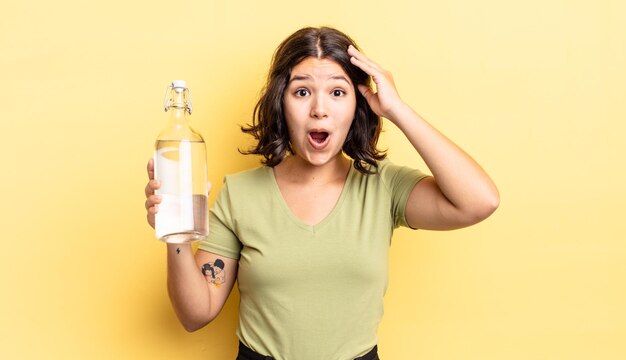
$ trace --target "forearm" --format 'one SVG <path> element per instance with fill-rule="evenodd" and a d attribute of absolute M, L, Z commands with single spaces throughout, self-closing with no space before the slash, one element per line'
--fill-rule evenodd
<path fill-rule="evenodd" d="M 176 314 L 183 325 L 189 331 L 193 331 L 203 326 L 210 321 L 210 296 L 207 283 L 204 277 L 195 262 L 193 252 L 190 244 L 167 244 L 167 267 L 168 275 L 167 279 L 168 293 Z"/>
<path fill-rule="evenodd" d="M 487 211 L 498 206 L 499 196 L 496 186 L 481 166 L 459 147 L 422 118 L 406 104 L 401 105 L 396 107 L 390 116 L 390 120 L 394 122 L 403 132 L 425 162 L 432 173 L 441 191 L 452 205 L 460 211 L 474 212 L 478 209 Z"/>

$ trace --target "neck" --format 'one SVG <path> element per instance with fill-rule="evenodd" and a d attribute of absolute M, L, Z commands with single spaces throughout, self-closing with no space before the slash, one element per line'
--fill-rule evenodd
<path fill-rule="evenodd" d="M 185 108 L 175 107 L 171 107 L 168 112 L 170 113 L 169 118 L 169 120 L 170 126 L 177 125 L 181 125 L 186 124 L 188 120 L 187 117 L 186 109 Z"/>
<path fill-rule="evenodd" d="M 350 160 L 345 157 L 341 153 L 326 164 L 319 166 L 312 165 L 296 156 L 287 156 L 280 164 L 275 167 L 275 174 L 288 181 L 293 182 L 315 184 L 327 184 L 327 183 L 345 179 L 351 165 Z"/>

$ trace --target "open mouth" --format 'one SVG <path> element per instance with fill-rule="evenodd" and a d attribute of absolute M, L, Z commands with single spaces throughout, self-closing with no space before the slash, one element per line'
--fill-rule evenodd
<path fill-rule="evenodd" d="M 312 140 L 319 144 L 321 144 L 325 142 L 329 135 L 328 132 L 313 132 L 309 133 Z"/>
<path fill-rule="evenodd" d="M 309 132 L 309 142 L 314 149 L 319 150 L 323 150 L 329 144 L 330 134 L 329 132 L 323 131 L 313 131 Z"/>

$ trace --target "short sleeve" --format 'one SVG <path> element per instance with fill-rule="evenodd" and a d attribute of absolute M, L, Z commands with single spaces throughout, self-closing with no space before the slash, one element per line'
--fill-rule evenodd
<path fill-rule="evenodd" d="M 233 230 L 232 205 L 228 188 L 228 184 L 226 180 L 214 204 L 209 213 L 209 234 L 208 238 L 200 242 L 199 249 L 211 252 L 223 256 L 234 259 L 239 259 L 242 245 L 238 238 Z"/>
<path fill-rule="evenodd" d="M 419 170 L 404 166 L 395 165 L 388 160 L 383 160 L 379 165 L 379 172 L 382 180 L 389 192 L 391 197 L 391 214 L 394 221 L 394 226 L 397 227 L 401 226 L 405 227 L 409 227 L 405 214 L 406 205 L 410 194 L 415 185 L 421 180 L 429 175 Z"/>

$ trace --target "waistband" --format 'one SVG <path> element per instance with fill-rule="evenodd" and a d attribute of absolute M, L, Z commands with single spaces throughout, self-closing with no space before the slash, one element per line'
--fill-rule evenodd
<path fill-rule="evenodd" d="M 239 344 L 239 352 L 236 360 L 274 360 L 274 357 L 264 355 L 257 353 L 251 349 L 246 346 L 240 341 Z M 379 360 L 377 352 L 377 346 L 374 346 L 374 348 L 364 355 L 353 360 Z"/>

